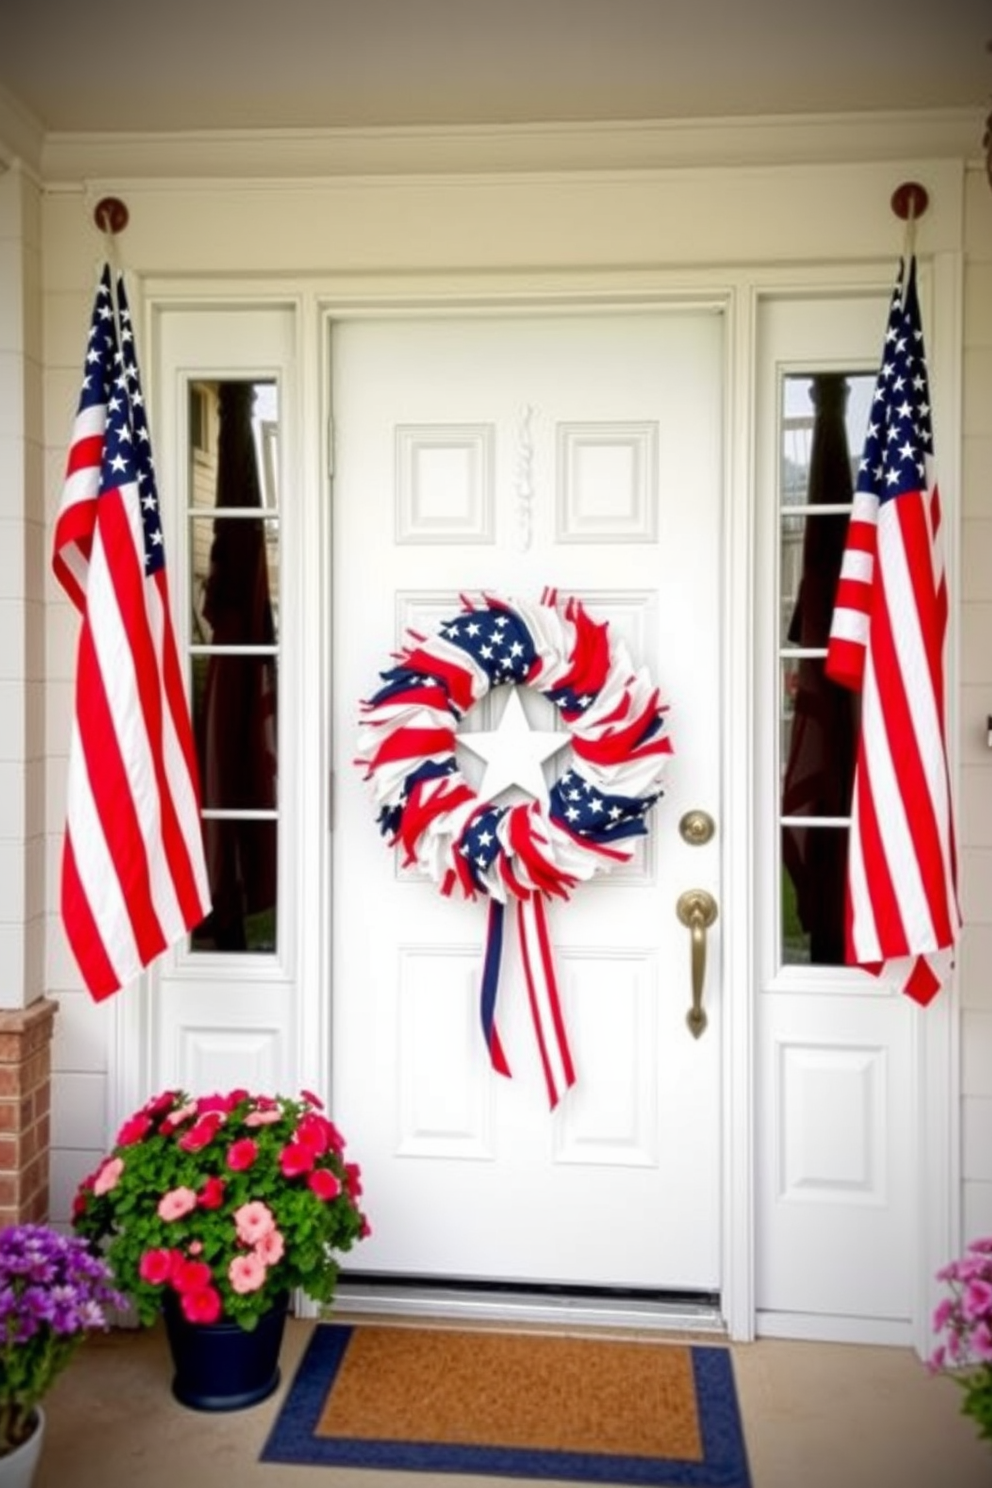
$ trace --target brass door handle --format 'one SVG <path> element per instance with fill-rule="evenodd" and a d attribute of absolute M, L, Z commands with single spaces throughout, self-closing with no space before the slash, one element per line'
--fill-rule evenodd
<path fill-rule="evenodd" d="M 706 931 L 716 920 L 718 911 L 715 899 L 707 890 L 693 889 L 683 893 L 677 902 L 676 909 L 679 920 L 691 931 L 691 962 L 692 1004 L 686 1018 L 687 1024 L 693 1036 L 698 1039 L 707 1027 L 707 1016 L 702 1006 L 705 977 L 706 953 Z"/>

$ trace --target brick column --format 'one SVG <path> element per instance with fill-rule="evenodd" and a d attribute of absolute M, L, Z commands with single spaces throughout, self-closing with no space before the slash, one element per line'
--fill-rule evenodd
<path fill-rule="evenodd" d="M 49 1175 L 51 1048 L 56 1002 L 42 997 L 24 1009 L 0 1011 L 0 1226 L 27 1222 L 40 1223 L 48 1220 L 49 1202 Z"/>

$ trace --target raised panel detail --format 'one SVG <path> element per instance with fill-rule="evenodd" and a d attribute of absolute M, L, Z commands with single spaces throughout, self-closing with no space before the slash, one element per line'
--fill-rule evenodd
<path fill-rule="evenodd" d="M 218 1090 L 245 1088 L 265 1092 L 274 1092 L 280 1089 L 283 1065 L 282 1030 L 275 1028 L 239 1028 L 228 1026 L 207 1027 L 184 1024 L 177 1033 L 179 1084 L 190 1093 L 203 1094 Z"/>
<path fill-rule="evenodd" d="M 494 1082 L 489 1078 L 478 1017 L 479 953 L 469 949 L 425 946 L 401 948 L 399 955 L 396 1010 L 399 1129 L 396 1151 L 399 1156 L 492 1160 L 492 1103 Z"/>
<path fill-rule="evenodd" d="M 779 1197 L 788 1200 L 884 1204 L 886 1197 L 886 1055 L 885 1048 L 791 1043 L 779 1045 L 778 1074 L 778 1145 L 780 1170 Z"/>
<path fill-rule="evenodd" d="M 658 436 L 657 423 L 650 422 L 566 423 L 558 425 L 557 540 L 568 543 L 603 542 L 653 542 L 657 540 L 657 490 Z"/>
<path fill-rule="evenodd" d="M 494 431 L 490 424 L 474 425 L 433 425 L 397 426 L 395 433 L 396 463 L 396 539 L 398 543 L 492 543 L 494 535 L 493 485 Z"/>
<path fill-rule="evenodd" d="M 557 954 L 557 968 L 573 1055 L 581 1074 L 555 1122 L 554 1159 L 557 1163 L 642 1167 L 658 1165 L 657 1099 L 658 1077 L 656 1008 L 657 1004 L 657 964 L 653 953 L 618 949 L 589 952 L 562 948 Z"/>

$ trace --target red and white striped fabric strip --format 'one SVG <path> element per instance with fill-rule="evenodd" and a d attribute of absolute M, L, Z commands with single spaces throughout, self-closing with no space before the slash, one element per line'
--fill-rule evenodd
<path fill-rule="evenodd" d="M 535 894 L 516 904 L 519 943 L 533 1022 L 551 1108 L 555 1107 L 575 1081 L 576 1077 L 566 1034 L 555 970 L 553 954 L 541 894 Z"/>

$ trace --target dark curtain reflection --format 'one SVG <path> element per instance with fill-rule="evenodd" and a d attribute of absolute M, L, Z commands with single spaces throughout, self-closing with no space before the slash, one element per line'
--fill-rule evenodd
<path fill-rule="evenodd" d="M 199 718 L 198 739 L 204 805 L 218 810 L 274 809 L 276 804 L 276 673 L 274 656 L 211 655 Z M 204 837 L 213 909 L 201 933 L 222 951 L 247 949 L 245 917 L 276 908 L 276 821 L 204 820 Z M 264 521 L 223 515 L 215 520 L 203 609 L 215 646 L 272 645 L 275 638 L 266 560 Z M 262 507 L 260 481 L 251 421 L 255 394 L 251 383 L 220 383 L 216 508 Z"/>
<path fill-rule="evenodd" d="M 826 678 L 823 659 L 799 658 L 789 753 L 783 784 L 782 815 L 846 816 L 851 808 L 858 722 L 858 695 Z M 847 833 L 840 828 L 789 827 L 783 828 L 783 856 L 796 890 L 798 916 L 810 940 L 811 962 L 819 964 L 843 964 Z M 807 648 L 826 648 L 849 518 L 846 513 L 806 517 L 800 583 L 787 637 L 791 645 Z M 845 422 L 847 383 L 843 375 L 823 374 L 813 377 L 812 396 L 814 412 L 807 503 L 850 504 L 853 488 Z"/>

